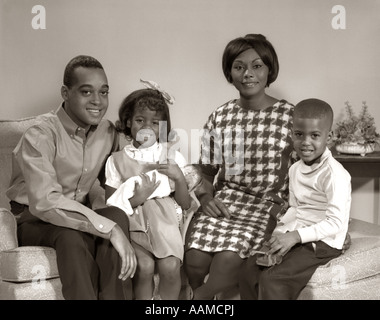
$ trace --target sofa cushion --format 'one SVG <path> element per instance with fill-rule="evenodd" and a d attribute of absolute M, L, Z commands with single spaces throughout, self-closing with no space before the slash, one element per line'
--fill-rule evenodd
<path fill-rule="evenodd" d="M 313 287 L 306 286 L 302 291 L 298 299 L 301 300 L 380 300 L 380 274 L 378 276 L 367 278 L 337 286 L 326 285 L 324 286 Z"/>
<path fill-rule="evenodd" d="M 0 277 L 3 281 L 20 282 L 30 281 L 34 282 L 59 277 L 56 259 L 56 253 L 54 249 L 49 247 L 31 246 L 22 246 L 13 249 L 0 252 Z"/>
<path fill-rule="evenodd" d="M 16 230 L 17 228 L 16 220 L 13 214 L 8 210 L 4 208 L 0 208 L 0 251 L 12 249 L 17 247 L 18 245 Z"/>
<path fill-rule="evenodd" d="M 12 282 L 0 281 L 0 300 L 63 300 L 62 290 L 62 286 L 61 282 L 59 278 L 55 278 L 48 281 L 38 282 L 40 283 L 32 282 L 16 283 Z"/>
<path fill-rule="evenodd" d="M 352 243 L 349 249 L 343 254 L 325 265 L 318 268 L 307 285 L 301 293 L 298 299 L 358 299 L 362 300 L 366 299 L 380 299 L 380 226 L 355 219 L 351 219 L 349 230 L 352 239 Z"/>
<path fill-rule="evenodd" d="M 337 258 L 332 260 L 325 265 L 319 267 L 310 280 L 307 286 L 314 287 L 329 285 L 334 286 L 343 286 L 348 283 L 375 276 L 380 274 L 380 238 L 376 237 L 353 238 L 351 247 L 343 254 Z"/>

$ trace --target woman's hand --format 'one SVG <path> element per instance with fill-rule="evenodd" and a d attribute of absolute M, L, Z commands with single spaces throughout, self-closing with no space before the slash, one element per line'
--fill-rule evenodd
<path fill-rule="evenodd" d="M 201 196 L 199 200 L 201 204 L 202 208 L 202 212 L 209 216 L 216 218 L 219 217 L 224 217 L 228 219 L 230 219 L 230 213 L 226 206 L 219 200 L 214 198 L 211 194 L 205 194 Z"/>
<path fill-rule="evenodd" d="M 121 259 L 121 268 L 119 278 L 124 281 L 129 277 L 133 278 L 137 267 L 137 261 L 134 250 L 130 242 L 119 225 L 115 225 L 111 231 L 110 241 L 115 249 L 118 253 Z"/>

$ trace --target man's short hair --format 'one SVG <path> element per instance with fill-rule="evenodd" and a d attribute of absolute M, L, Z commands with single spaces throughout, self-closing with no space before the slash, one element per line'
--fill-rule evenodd
<path fill-rule="evenodd" d="M 73 85 L 75 80 L 74 73 L 75 69 L 79 67 L 90 68 L 98 68 L 104 70 L 103 67 L 100 62 L 96 59 L 90 56 L 84 55 L 79 55 L 70 60 L 65 69 L 64 74 L 63 80 L 63 84 L 69 88 Z"/>

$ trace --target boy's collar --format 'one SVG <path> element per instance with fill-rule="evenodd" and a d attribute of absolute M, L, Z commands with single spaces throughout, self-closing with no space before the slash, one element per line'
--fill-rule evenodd
<path fill-rule="evenodd" d="M 79 135 L 77 134 L 82 130 L 86 132 L 86 129 L 79 126 L 72 120 L 66 112 L 64 108 L 64 101 L 58 108 L 56 111 L 56 114 L 63 126 L 67 133 L 71 136 Z M 96 130 L 97 126 L 98 125 L 91 125 L 87 131 L 87 134 L 88 132 Z"/>
<path fill-rule="evenodd" d="M 326 160 L 328 158 L 331 156 L 331 152 L 329 148 L 327 146 L 325 150 L 323 153 L 320 158 L 320 161 L 310 166 L 305 164 L 303 160 L 300 160 L 302 164 L 301 171 L 303 173 L 310 173 L 321 167 Z"/>

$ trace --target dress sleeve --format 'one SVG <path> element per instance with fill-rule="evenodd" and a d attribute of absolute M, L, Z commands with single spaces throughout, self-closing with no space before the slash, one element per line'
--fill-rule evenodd
<path fill-rule="evenodd" d="M 29 201 L 29 208 L 31 213 L 42 220 L 52 224 L 79 230 L 100 236 L 104 238 L 108 238 L 115 223 L 108 219 L 99 215 L 94 211 L 75 200 L 65 197 L 63 193 L 62 186 L 58 183 L 56 171 L 53 164 L 55 151 L 54 133 L 42 129 L 37 127 L 32 127 L 25 132 L 24 136 L 19 148 L 15 153 L 16 159 L 25 179 L 26 188 Z"/>
<path fill-rule="evenodd" d="M 119 188 L 122 183 L 123 183 L 122 178 L 120 174 L 116 168 L 114 161 L 115 161 L 114 157 L 111 155 L 107 160 L 105 170 L 106 181 L 105 184 L 111 187 L 116 189 Z"/>
<path fill-rule="evenodd" d="M 209 176 L 214 176 L 218 173 L 220 166 L 222 163 L 222 136 L 221 131 L 216 128 L 215 114 L 214 113 L 209 116 L 208 120 L 204 126 L 201 139 L 201 151 L 199 163 L 199 167 L 203 173 Z"/>

